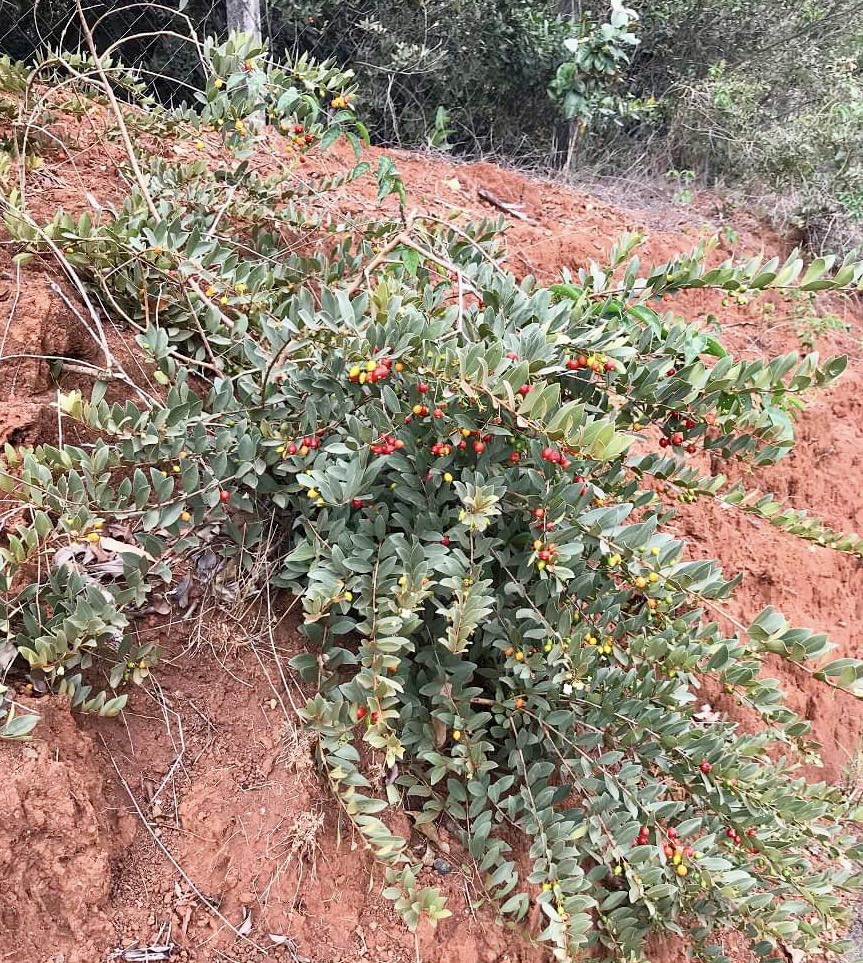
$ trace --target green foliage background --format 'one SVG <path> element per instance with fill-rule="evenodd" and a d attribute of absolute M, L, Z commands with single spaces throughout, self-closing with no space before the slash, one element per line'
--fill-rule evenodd
<path fill-rule="evenodd" d="M 265 32 L 274 51 L 303 52 L 354 67 L 361 85 L 364 117 L 376 142 L 409 146 L 436 146 L 470 155 L 492 154 L 532 166 L 613 173 L 634 167 L 655 176 L 670 169 L 695 171 L 704 181 L 727 183 L 765 199 L 764 207 L 782 223 L 799 226 L 811 248 L 853 248 L 861 238 L 859 225 L 863 208 L 863 92 L 858 61 L 862 41 L 855 1 L 737 0 L 667 0 L 635 7 L 638 47 L 601 34 L 615 17 L 609 4 L 532 0 L 362 0 L 350 4 L 329 0 L 273 0 L 265 6 Z M 204 82 L 195 50 L 164 31 L 188 32 L 185 16 L 198 32 L 225 33 L 223 3 L 189 0 L 180 18 L 157 6 L 96 3 L 88 6 L 101 51 L 116 43 L 124 62 L 137 65 L 162 101 L 177 104 Z M 47 0 L 36 7 L 20 0 L 19 14 L 0 43 L 0 52 L 25 60 L 46 45 L 74 47 L 79 35 L 69 3 Z M 565 108 L 567 90 L 589 90 L 589 107 L 571 125 Z M 564 43 L 573 38 L 589 41 L 574 53 Z"/>

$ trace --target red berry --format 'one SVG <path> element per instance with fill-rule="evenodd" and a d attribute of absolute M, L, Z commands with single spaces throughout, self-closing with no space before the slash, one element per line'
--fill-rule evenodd
<path fill-rule="evenodd" d="M 517 450 L 510 453 L 509 458 L 510 462 L 514 464 L 518 463 L 520 460 L 520 454 Z"/>
<path fill-rule="evenodd" d="M 432 413 L 434 418 L 440 419 L 444 417 L 444 413 L 442 409 L 438 408 L 435 408 Z"/>
<path fill-rule="evenodd" d="M 541 456 L 544 460 L 549 461 L 554 461 L 555 453 L 553 449 L 549 447 L 544 447 L 541 453 Z"/>
<path fill-rule="evenodd" d="M 473 444 L 473 448 L 476 454 L 480 454 L 484 451 L 486 446 L 484 442 L 480 441 L 475 441 Z"/>
<path fill-rule="evenodd" d="M 542 519 L 545 514 L 545 510 L 542 508 L 537 508 L 533 510 L 533 516 L 538 519 Z"/>
<path fill-rule="evenodd" d="M 667 448 L 671 444 L 670 439 L 666 437 L 659 438 L 659 444 L 661 448 Z"/>
<path fill-rule="evenodd" d="M 409 415 L 405 417 L 405 425 L 407 425 L 411 424 L 413 419 L 411 415 Z"/>
<path fill-rule="evenodd" d="M 576 359 L 568 359 L 566 363 L 566 368 L 569 370 L 578 370 L 581 366 Z"/>
<path fill-rule="evenodd" d="M 667 858 L 673 857 L 675 851 L 673 845 L 669 844 L 665 844 L 664 848 L 664 852 Z"/>
<path fill-rule="evenodd" d="M 524 397 L 532 391 L 532 385 L 528 384 L 524 384 L 518 389 L 518 393 L 523 397 Z"/>
<path fill-rule="evenodd" d="M 378 379 L 386 378 L 389 374 L 389 368 L 381 363 L 373 373 Z"/>
<path fill-rule="evenodd" d="M 746 831 L 746 835 L 751 838 L 757 836 L 757 830 L 753 827 L 749 827 Z"/>
<path fill-rule="evenodd" d="M 444 546 L 444 547 L 448 547 L 450 545 L 450 541 L 451 541 L 449 536 L 443 536 L 440 541 L 440 544 Z"/>
<path fill-rule="evenodd" d="M 222 490 L 219 495 L 221 502 L 226 503 L 230 500 L 231 496 L 230 492 L 226 490 Z"/>
<path fill-rule="evenodd" d="M 705 760 L 700 763 L 699 768 L 702 773 L 706 774 L 711 772 L 712 766 L 710 762 Z"/>
<path fill-rule="evenodd" d="M 613 360 L 606 361 L 604 366 L 606 371 L 611 371 L 616 370 L 616 365 Z"/>
<path fill-rule="evenodd" d="M 686 446 L 685 451 L 689 454 L 694 454 L 697 450 L 695 445 L 694 444 L 690 444 Z"/>
<path fill-rule="evenodd" d="M 506 353 L 505 357 L 510 360 L 514 361 L 518 361 L 518 355 L 515 351 L 511 351 Z"/>
<path fill-rule="evenodd" d="M 364 706 L 359 706 L 356 712 L 357 720 L 362 721 L 366 717 L 367 713 L 367 708 Z"/>
<path fill-rule="evenodd" d="M 392 445 L 393 449 L 399 450 L 403 449 L 405 444 L 402 439 L 395 439 Z"/>
<path fill-rule="evenodd" d="M 416 386 L 420 394 L 426 394 L 429 390 L 429 385 L 423 382 L 421 382 Z"/>
<path fill-rule="evenodd" d="M 298 449 L 296 444 L 292 442 L 286 446 L 286 453 L 290 455 L 295 455 Z"/>
<path fill-rule="evenodd" d="M 676 370 L 675 368 L 671 368 L 667 370 L 666 374 L 668 377 L 672 377 L 676 374 Z"/>
<path fill-rule="evenodd" d="M 671 437 L 671 441 L 673 445 L 678 446 L 682 444 L 684 437 L 681 432 L 674 432 Z"/>
<path fill-rule="evenodd" d="M 736 831 L 732 828 L 726 829 L 726 837 L 732 840 L 734 840 L 736 836 Z"/>
<path fill-rule="evenodd" d="M 689 430 L 693 429 L 696 425 L 695 421 L 691 419 L 686 419 L 685 424 L 685 429 Z"/>
<path fill-rule="evenodd" d="M 561 456 L 559 460 L 560 467 L 564 469 L 569 468 L 571 464 L 570 460 L 562 456 Z"/>
<path fill-rule="evenodd" d="M 352 508 L 358 510 L 364 507 L 364 503 L 360 498 L 354 498 L 351 502 Z"/>
<path fill-rule="evenodd" d="M 678 831 L 673 827 L 669 827 L 667 831 L 667 835 L 669 839 L 677 839 L 679 835 Z"/>
<path fill-rule="evenodd" d="M 374 724 L 378 722 L 379 718 L 379 714 L 376 710 L 371 713 L 370 719 L 372 724 Z"/>

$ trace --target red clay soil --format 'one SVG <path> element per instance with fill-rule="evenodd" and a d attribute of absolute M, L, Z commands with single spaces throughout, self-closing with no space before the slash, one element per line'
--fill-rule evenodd
<path fill-rule="evenodd" d="M 93 721 L 70 715 L 60 699 L 40 699 L 34 706 L 44 719 L 30 744 L 0 744 L 0 959 L 24 963 L 94 963 L 131 944 L 178 943 L 173 960 L 280 960 L 467 963 L 538 963 L 549 956 L 472 909 L 473 885 L 444 833 L 437 848 L 414 834 L 418 862 L 444 856 L 452 871 L 443 876 L 428 865 L 420 882 L 444 888 L 454 916 L 415 941 L 380 895 L 382 879 L 320 782 L 293 707 L 304 697 L 294 681 L 281 682 L 287 659 L 302 645 L 289 615 L 259 645 L 229 612 L 196 628 L 193 644 L 188 626 L 140 624 L 141 635 L 162 640 L 171 656 L 157 671 L 158 686 L 135 692 L 122 719 Z M 687 208 L 641 205 L 623 189 L 612 204 L 587 193 L 485 164 L 456 164 L 435 157 L 395 153 L 413 208 L 444 218 L 459 210 L 475 217 L 500 214 L 477 194 L 480 188 L 506 203 L 518 204 L 527 220 L 511 219 L 509 264 L 515 272 L 549 280 L 601 256 L 624 230 L 642 230 L 649 236 L 642 263 L 662 261 L 729 225 L 737 232 L 735 253 L 779 252 L 784 244 L 749 215 L 734 211 L 727 222 L 722 201 L 706 195 Z M 861 619 L 860 562 L 795 540 L 760 522 L 708 504 L 683 507 L 673 527 L 690 540 L 693 555 L 715 557 L 745 578 L 730 610 L 744 620 L 773 603 L 792 621 L 830 633 L 842 655 L 863 656 L 855 630 Z M 5 247 L 0 254 L 0 440 L 24 443 L 56 439 L 55 382 L 45 362 L 20 355 L 61 354 L 100 363 L 77 315 L 80 301 L 57 270 L 39 261 L 16 270 Z M 862 309 L 854 300 L 835 299 L 821 305 L 848 320 L 852 333 L 825 335 L 818 348 L 852 355 L 850 370 L 835 388 L 816 396 L 800 422 L 800 443 L 791 458 L 751 479 L 844 530 L 863 530 L 863 487 L 858 483 L 863 452 L 863 367 L 859 362 Z M 60 205 L 74 211 L 114 205 L 126 190 L 116 171 L 117 148 L 82 141 L 77 149 L 55 157 L 31 179 L 29 203 L 45 219 Z M 792 706 L 809 719 L 823 747 L 823 777 L 837 781 L 859 749 L 863 710 L 852 698 L 834 693 L 793 668 L 776 667 Z M 724 338 L 736 350 L 752 356 L 800 349 L 786 303 L 771 295 L 777 311 L 766 321 L 761 309 L 722 306 L 720 296 L 695 291 L 666 306 L 691 318 L 722 317 Z M 364 215 L 376 209 L 374 184 L 359 182 L 337 199 L 340 215 Z M 142 380 L 147 373 L 119 330 L 109 340 L 129 372 Z M 276 139 L 255 160 L 266 171 L 280 164 Z M 174 146 L 174 154 L 196 156 L 192 144 Z M 66 372 L 61 387 L 88 382 Z M 713 704 L 741 718 L 736 708 L 717 699 Z M 673 955 L 664 947 L 653 958 L 667 960 Z M 214 143 L 205 152 L 217 163 Z"/>

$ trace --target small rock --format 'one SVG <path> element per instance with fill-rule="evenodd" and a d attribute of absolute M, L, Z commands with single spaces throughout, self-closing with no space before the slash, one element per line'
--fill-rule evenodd
<path fill-rule="evenodd" d="M 441 858 L 436 858 L 432 864 L 432 868 L 440 875 L 447 875 L 451 873 L 452 867 L 449 862 Z"/>

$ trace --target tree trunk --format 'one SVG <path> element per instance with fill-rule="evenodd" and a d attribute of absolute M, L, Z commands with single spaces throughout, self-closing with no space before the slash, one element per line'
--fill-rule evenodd
<path fill-rule="evenodd" d="M 251 34 L 256 40 L 260 41 L 262 36 L 261 25 L 261 0 L 226 0 L 226 8 L 227 24 L 229 31 L 233 31 Z"/>
<path fill-rule="evenodd" d="M 553 149 L 556 163 L 564 172 L 568 172 L 571 168 L 579 136 L 579 125 L 574 121 L 564 121 L 557 123 L 553 136 Z M 558 10 L 560 19 L 568 19 L 573 26 L 581 17 L 581 0 L 558 0 Z"/>

